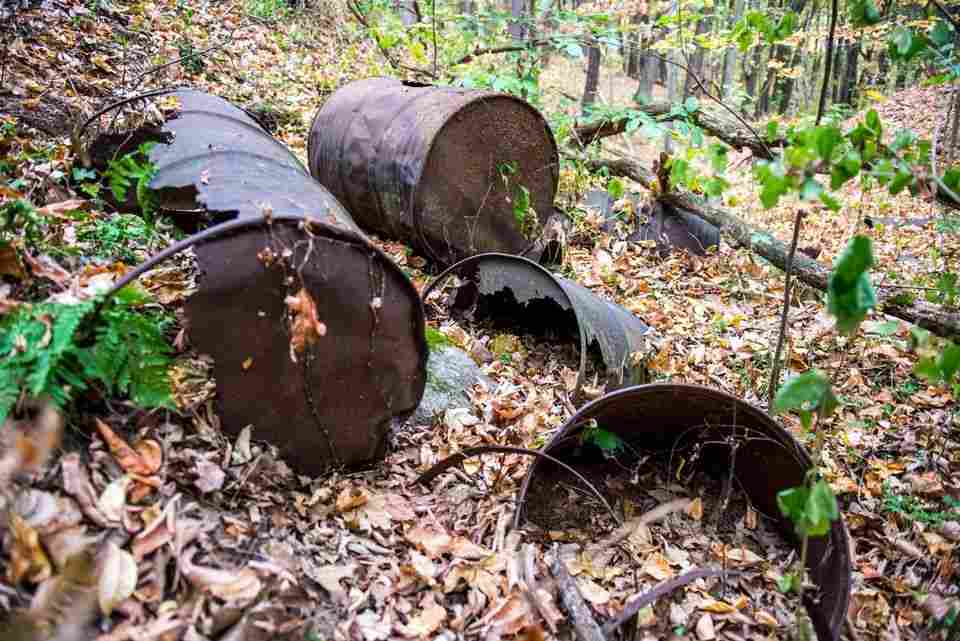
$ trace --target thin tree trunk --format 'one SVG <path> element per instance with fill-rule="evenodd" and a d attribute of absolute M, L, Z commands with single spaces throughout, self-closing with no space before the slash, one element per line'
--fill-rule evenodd
<path fill-rule="evenodd" d="M 845 71 L 841 79 L 840 102 L 847 104 L 852 106 L 856 100 L 858 77 L 858 63 L 860 52 L 860 41 L 855 41 L 847 44 Z"/>
<path fill-rule="evenodd" d="M 525 29 L 524 20 L 525 18 L 526 0 L 511 0 L 511 20 L 508 26 L 509 33 L 515 45 L 522 45 L 525 35 Z"/>
<path fill-rule="evenodd" d="M 704 50 L 699 44 L 695 44 L 695 50 L 689 61 L 689 69 L 685 77 L 683 89 L 683 94 L 684 100 L 687 96 L 694 95 L 699 95 L 703 93 L 694 77 L 703 81 Z M 697 23 L 695 34 L 700 35 L 704 34 L 709 30 L 710 24 L 710 17 L 703 16 Z"/>
<path fill-rule="evenodd" d="M 601 56 L 600 48 L 592 38 L 588 50 L 587 70 L 584 91 L 582 99 L 582 109 L 585 114 L 589 108 L 596 100 L 598 90 Z"/>
<path fill-rule="evenodd" d="M 420 21 L 421 17 L 416 0 L 396 0 L 395 7 L 399 14 L 403 25 L 406 26 L 411 26 Z"/>
<path fill-rule="evenodd" d="M 722 82 L 723 96 L 728 99 L 732 94 L 735 88 L 734 77 L 738 52 L 736 46 L 729 46 L 725 52 L 723 62 Z M 731 0 L 733 4 L 733 10 L 728 17 L 727 26 L 732 29 L 735 23 L 739 21 L 743 15 L 745 0 Z"/>

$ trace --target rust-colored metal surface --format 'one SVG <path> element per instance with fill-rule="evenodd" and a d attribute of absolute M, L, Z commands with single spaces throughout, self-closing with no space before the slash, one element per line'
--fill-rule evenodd
<path fill-rule="evenodd" d="M 334 465 L 354 466 L 382 457 L 391 421 L 414 411 L 424 391 L 427 350 L 422 307 L 414 287 L 394 263 L 362 237 L 330 224 L 290 215 L 277 215 L 270 220 L 249 218 L 232 221 L 210 228 L 169 248 L 116 284 L 115 290 L 182 250 L 193 246 L 199 266 L 198 289 L 185 303 L 188 331 L 194 349 L 213 357 L 219 409 L 225 431 L 235 434 L 251 424 L 253 437 L 275 443 L 294 468 L 303 474 L 319 475 Z M 299 315 L 293 297 L 301 296 L 306 291 L 326 332 L 296 349 L 294 326 Z"/>
<path fill-rule="evenodd" d="M 491 92 L 409 84 L 393 79 L 366 79 L 346 85 L 330 97 L 314 119 L 309 137 L 308 152 L 310 172 L 340 200 L 364 229 L 407 242 L 432 259 L 447 265 L 472 254 L 490 251 L 521 253 L 530 248 L 536 233 L 552 211 L 558 180 L 558 153 L 554 138 L 544 118 L 530 105 L 516 97 Z M 519 224 L 510 201 L 519 185 L 527 189 L 538 219 L 536 224 Z"/>
<path fill-rule="evenodd" d="M 624 308 L 598 297 L 589 290 L 571 280 L 554 275 L 540 265 L 522 257 L 499 253 L 486 253 L 473 256 L 455 264 L 443 272 L 423 290 L 423 300 L 427 302 L 432 291 L 444 283 L 450 275 L 455 274 L 465 281 L 456 292 L 452 305 L 454 311 L 466 311 L 484 303 L 483 298 L 510 297 L 511 309 L 526 318 L 514 320 L 562 329 L 571 325 L 579 340 L 580 356 L 577 390 L 583 385 L 589 349 L 596 347 L 601 357 L 609 390 L 645 382 L 644 356 L 649 352 L 652 329 Z M 552 307 L 542 306 L 543 301 L 552 302 Z M 496 305 L 487 307 L 496 314 Z"/>
<path fill-rule="evenodd" d="M 803 484 L 807 470 L 812 467 L 811 459 L 795 439 L 766 414 L 741 400 L 722 392 L 695 385 L 653 384 L 617 390 L 585 406 L 560 429 L 542 451 L 568 463 L 571 450 L 579 444 L 578 433 L 586 421 L 593 418 L 601 428 L 615 433 L 627 442 L 645 450 L 669 452 L 679 441 L 704 445 L 704 456 L 720 457 L 721 464 L 730 465 L 729 448 L 723 438 L 733 435 L 738 445 L 734 466 L 734 476 L 757 509 L 777 522 L 786 536 L 793 538 L 793 527 L 780 513 L 775 499 L 779 491 Z M 817 587 L 806 594 L 805 603 L 820 640 L 839 640 L 850 596 L 852 571 L 847 529 L 842 519 L 833 523 L 829 536 L 809 539 L 807 568 Z M 527 495 L 537 483 L 549 483 L 549 461 L 535 459 L 521 485 L 515 524 L 519 527 L 525 519 Z"/>

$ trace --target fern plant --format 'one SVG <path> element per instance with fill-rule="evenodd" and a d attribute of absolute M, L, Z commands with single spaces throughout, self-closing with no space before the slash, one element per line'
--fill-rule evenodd
<path fill-rule="evenodd" d="M 171 321 L 158 312 L 140 312 L 135 308 L 144 302 L 144 297 L 129 289 L 106 303 L 99 313 L 95 313 L 97 300 L 69 304 L 43 303 L 21 307 L 0 319 L 0 384 L 0 425 L 24 396 L 49 398 L 58 408 L 67 405 L 79 393 L 98 383 L 107 394 L 127 396 L 140 406 L 152 408 L 173 406 L 168 372 L 171 350 L 163 332 Z"/>
<path fill-rule="evenodd" d="M 134 187 L 138 205 L 145 214 L 151 214 L 156 207 L 155 195 L 149 188 L 149 183 L 156 173 L 156 166 L 149 160 L 149 152 L 156 143 L 147 142 L 142 144 L 134 151 L 123 156 L 116 160 L 111 160 L 105 173 L 111 192 L 116 200 L 121 203 L 126 201 L 128 190 Z"/>

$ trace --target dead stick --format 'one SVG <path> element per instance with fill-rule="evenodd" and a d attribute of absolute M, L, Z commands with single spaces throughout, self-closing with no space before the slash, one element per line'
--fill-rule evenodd
<path fill-rule="evenodd" d="M 613 633 L 622 625 L 628 621 L 642 609 L 677 589 L 702 578 L 708 578 L 725 574 L 729 576 L 738 575 L 740 572 L 725 572 L 721 570 L 707 569 L 697 569 L 661 583 L 635 600 L 629 602 L 617 618 L 603 626 L 603 632 L 608 635 Z"/>
<path fill-rule="evenodd" d="M 574 579 L 567 570 L 563 562 L 557 554 L 551 566 L 551 571 L 557 581 L 560 600 L 568 614 L 575 631 L 576 637 L 579 641 L 607 641 L 603 631 L 595 619 L 589 606 L 584 599 L 579 590 Z"/>
<path fill-rule="evenodd" d="M 768 392 L 768 410 L 772 408 L 780 376 L 780 358 L 786 333 L 791 295 L 791 282 L 793 261 L 798 243 L 799 235 L 802 221 L 806 214 L 802 209 L 796 213 L 792 240 L 785 266 L 785 285 L 784 302 L 777 344 L 774 353 Z"/>

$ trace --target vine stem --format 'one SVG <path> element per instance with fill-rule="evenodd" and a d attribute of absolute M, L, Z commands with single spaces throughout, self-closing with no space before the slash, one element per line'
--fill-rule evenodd
<path fill-rule="evenodd" d="M 793 261 L 798 243 L 802 221 L 806 214 L 804 210 L 799 210 L 795 217 L 792 240 L 785 266 L 785 282 L 784 301 L 778 338 L 775 351 L 772 356 L 773 359 L 768 390 L 768 409 L 772 407 L 779 381 L 781 368 L 780 359 L 786 334 L 791 296 L 792 274 Z"/>

